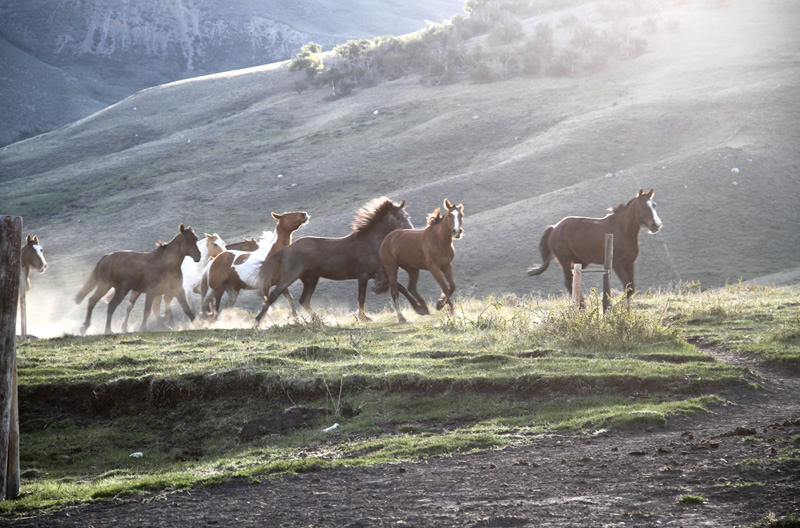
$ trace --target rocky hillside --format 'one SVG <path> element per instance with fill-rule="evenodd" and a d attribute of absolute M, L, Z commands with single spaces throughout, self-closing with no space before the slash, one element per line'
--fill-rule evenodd
<path fill-rule="evenodd" d="M 412 32 L 424 27 L 426 19 L 438 22 L 462 11 L 463 0 L 449 0 L 397 2 L 356 0 L 337 2 L 322 0 L 310 2 L 233 0 L 222 2 L 207 0 L 168 0 L 160 1 L 102 0 L 54 2 L 46 0 L 7 0 L 0 7 L 0 145 L 57 127 L 85 116 L 144 88 L 199 75 L 242 68 L 284 60 L 294 55 L 303 44 L 313 41 L 329 48 L 346 40 Z"/>

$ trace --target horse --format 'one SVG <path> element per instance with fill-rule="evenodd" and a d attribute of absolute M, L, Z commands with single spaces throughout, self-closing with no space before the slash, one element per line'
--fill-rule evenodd
<path fill-rule="evenodd" d="M 303 284 L 303 290 L 299 302 L 310 316 L 315 316 L 309 302 L 321 277 L 331 280 L 358 280 L 359 321 L 369 321 L 364 308 L 368 281 L 382 273 L 378 252 L 381 242 L 388 233 L 399 228 L 414 228 L 405 209 L 405 200 L 398 204 L 384 196 L 369 201 L 358 211 L 352 224 L 352 233 L 341 238 L 303 237 L 273 255 L 262 264 L 258 276 L 258 290 L 265 303 L 256 318 L 257 326 L 270 307 L 298 278 Z M 416 307 L 416 304 L 403 287 L 402 291 Z"/>
<path fill-rule="evenodd" d="M 47 268 L 47 264 L 42 247 L 37 236 L 27 235 L 26 243 L 21 250 L 21 267 L 24 274 L 25 284 L 25 293 L 31 290 L 30 274 L 31 270 L 35 270 L 43 274 Z"/>
<path fill-rule="evenodd" d="M 226 244 L 226 250 L 231 251 L 243 251 L 250 252 L 255 251 L 260 248 L 258 241 L 253 237 L 248 238 L 246 236 L 243 241 L 230 244 Z"/>
<path fill-rule="evenodd" d="M 436 306 L 438 311 L 448 304 L 450 313 L 454 313 L 451 297 L 455 289 L 451 264 L 455 254 L 453 240 L 461 238 L 463 234 L 463 204 L 454 205 L 446 198 L 443 203 L 446 214 L 442 214 L 438 207 L 427 218 L 427 227 L 421 230 L 398 229 L 388 234 L 380 245 L 379 256 L 385 271 L 385 279 L 373 287 L 374 293 L 384 293 L 389 287 L 399 323 L 406 321 L 400 310 L 398 296 L 398 284 L 397 280 L 398 268 L 404 269 L 408 275 L 408 290 L 428 313 L 427 305 L 416 289 L 420 270 L 428 270 L 442 289 L 442 296 Z"/>
<path fill-rule="evenodd" d="M 231 308 L 235 303 L 241 289 L 256 290 L 258 273 L 262 262 L 279 250 L 290 245 L 293 233 L 309 220 L 309 215 L 303 211 L 299 212 L 286 212 L 282 214 L 272 213 L 272 217 L 278 221 L 271 243 L 262 245 L 255 252 L 247 252 L 225 251 L 211 261 L 203 275 L 201 283 L 201 292 L 202 304 L 204 312 L 208 309 L 219 318 L 221 300 L 223 293 L 228 292 L 225 308 Z M 293 299 L 290 293 L 286 290 L 285 295 L 292 311 L 293 316 L 297 316 Z"/>
<path fill-rule="evenodd" d="M 168 243 L 160 242 L 154 250 L 148 253 L 124 250 L 106 254 L 101 257 L 85 283 L 75 297 L 76 304 L 80 304 L 93 288 L 94 292 L 89 298 L 86 318 L 79 332 L 84 335 L 91 323 L 92 312 L 97 302 L 113 287 L 115 292 L 108 305 L 105 333 L 111 333 L 111 322 L 113 314 L 118 305 L 130 291 L 146 293 L 145 307 L 140 331 L 144 332 L 154 299 L 158 295 L 170 294 L 176 297 L 190 320 L 194 322 L 194 315 L 183 292 L 181 266 L 185 257 L 189 256 L 196 262 L 200 262 L 201 254 L 197 244 L 198 238 L 193 229 L 180 224 L 178 234 Z"/>
<path fill-rule="evenodd" d="M 197 245 L 201 255 L 200 260 L 196 262 L 189 256 L 185 257 L 181 265 L 181 269 L 184 295 L 188 303 L 194 313 L 194 306 L 192 300 L 192 293 L 199 290 L 203 270 L 210 260 L 226 250 L 226 245 L 223 239 L 216 233 L 212 234 L 205 233 L 205 238 L 198 240 Z M 130 314 L 141 293 L 134 291 L 129 298 L 129 303 L 123 320 L 121 329 L 123 333 L 127 332 L 127 327 Z M 173 296 L 166 296 L 164 300 L 166 318 L 170 321 L 174 320 L 170 306 Z M 152 309 L 154 316 L 159 317 L 162 296 L 158 296 L 154 299 Z"/>
<path fill-rule="evenodd" d="M 605 234 L 613 234 L 613 257 L 612 268 L 625 288 L 628 304 L 634 291 L 634 265 L 639 253 L 638 235 L 641 229 L 647 228 L 651 234 L 657 233 L 663 225 L 656 211 L 656 204 L 653 200 L 654 190 L 646 192 L 641 188 L 637 195 L 625 204 L 619 204 L 609 209 L 611 213 L 602 218 L 570 217 L 564 218 L 554 225 L 547 227 L 542 235 L 539 246 L 543 261 L 541 266 L 527 269 L 528 276 L 536 276 L 547 270 L 551 259 L 555 257 L 562 269 L 567 290 L 572 294 L 572 268 L 574 264 L 580 264 L 584 267 L 590 264 L 603 264 L 605 256 Z"/>

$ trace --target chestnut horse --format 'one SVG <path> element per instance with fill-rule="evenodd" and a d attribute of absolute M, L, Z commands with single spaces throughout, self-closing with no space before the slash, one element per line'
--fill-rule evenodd
<path fill-rule="evenodd" d="M 226 244 L 226 250 L 231 251 L 235 250 L 238 251 L 244 251 L 251 252 L 260 248 L 259 244 L 253 236 L 249 238 L 245 237 L 244 241 L 231 244 Z"/>
<path fill-rule="evenodd" d="M 428 270 L 442 289 L 442 296 L 436 306 L 438 311 L 448 304 L 451 314 L 454 312 L 451 297 L 455 289 L 451 264 L 455 254 L 453 239 L 461 238 L 463 231 L 463 204 L 454 205 L 446 198 L 443 204 L 446 212 L 443 216 L 439 208 L 428 216 L 427 227 L 422 230 L 402 229 L 391 232 L 386 237 L 380 247 L 379 254 L 386 276 L 380 283 L 375 285 L 373 289 L 374 293 L 382 293 L 391 287 L 391 295 L 396 311 L 398 322 L 406 322 L 400 310 L 398 296 L 398 268 L 404 269 L 408 275 L 408 290 L 422 306 L 424 313 L 428 313 L 427 305 L 416 289 L 420 270 Z"/>
<path fill-rule="evenodd" d="M 619 204 L 610 209 L 613 212 L 602 218 L 567 217 L 546 229 L 541 238 L 539 246 L 543 261 L 541 267 L 528 269 L 528 276 L 534 276 L 543 273 L 549 266 L 550 260 L 555 257 L 562 269 L 567 290 L 572 294 L 572 266 L 577 263 L 585 267 L 590 264 L 603 264 L 605 256 L 605 234 L 613 234 L 613 255 L 612 268 L 626 290 L 628 302 L 634 291 L 634 265 L 639 253 L 638 235 L 641 229 L 646 228 L 652 233 L 658 232 L 663 225 L 656 211 L 656 204 L 653 200 L 654 190 L 646 192 L 641 188 L 637 195 L 625 204 Z"/>
<path fill-rule="evenodd" d="M 300 212 L 287 212 L 282 214 L 272 213 L 272 217 L 278 221 L 272 242 L 263 245 L 253 252 L 243 252 L 225 251 L 211 261 L 205 272 L 201 282 L 201 293 L 203 312 L 208 311 L 219 318 L 221 298 L 224 293 L 229 294 L 224 308 L 230 308 L 235 304 L 240 290 L 245 289 L 249 290 L 256 289 L 258 273 L 263 261 L 279 250 L 291 244 L 293 233 L 309 220 L 309 216 L 305 211 Z M 284 293 L 291 308 L 293 316 L 297 316 L 293 299 L 288 290 Z"/>
<path fill-rule="evenodd" d="M 405 209 L 405 201 L 397 204 L 384 196 L 367 202 L 358 212 L 352 224 L 352 233 L 342 238 L 304 237 L 273 255 L 262 264 L 259 273 L 259 292 L 266 301 L 256 319 L 257 325 L 280 294 L 284 293 L 298 278 L 304 284 L 299 303 L 313 317 L 310 301 L 320 278 L 332 280 L 347 280 L 356 279 L 358 283 L 359 320 L 370 321 L 364 311 L 367 283 L 378 275 L 381 269 L 378 250 L 385 236 L 397 228 L 414 228 Z"/>
<path fill-rule="evenodd" d="M 179 233 L 168 243 L 159 243 L 158 247 L 149 253 L 124 250 L 106 254 L 99 260 L 86 282 L 76 296 L 75 301 L 79 305 L 86 295 L 94 289 L 94 293 L 89 298 L 86 318 L 80 330 L 81 334 L 85 334 L 91 323 L 92 312 L 96 304 L 112 287 L 116 290 L 108 305 L 105 333 L 111 333 L 111 322 L 114 311 L 127 294 L 131 291 L 146 293 L 146 299 L 140 331 L 144 332 L 154 299 L 157 295 L 172 295 L 176 297 L 190 320 L 194 321 L 194 315 L 186 300 L 182 285 L 181 266 L 185 257 L 189 256 L 197 263 L 202 256 L 197 245 L 198 239 L 193 229 L 180 224 Z"/>
<path fill-rule="evenodd" d="M 31 287 L 30 277 L 30 273 L 32 269 L 41 273 L 45 272 L 47 265 L 43 252 L 43 248 L 40 243 L 37 236 L 27 235 L 26 243 L 21 250 L 21 266 L 24 274 L 25 282 L 25 292 L 30 291 Z"/>
<path fill-rule="evenodd" d="M 181 266 L 184 295 L 188 303 L 194 313 L 194 306 L 192 300 L 192 293 L 198 291 L 203 271 L 210 259 L 215 257 L 227 249 L 223 239 L 217 233 L 211 234 L 205 233 L 205 238 L 198 240 L 197 246 L 201 254 L 200 260 L 196 262 L 189 256 L 185 257 Z M 121 327 L 122 333 L 127 332 L 128 320 L 132 310 L 141 293 L 134 291 L 129 298 L 129 303 Z M 170 322 L 174 319 L 170 306 L 173 296 L 166 296 L 164 302 L 166 320 Z M 154 300 L 152 310 L 154 316 L 158 317 L 160 313 L 162 296 L 157 296 Z M 105 298 L 113 294 L 112 290 Z"/>

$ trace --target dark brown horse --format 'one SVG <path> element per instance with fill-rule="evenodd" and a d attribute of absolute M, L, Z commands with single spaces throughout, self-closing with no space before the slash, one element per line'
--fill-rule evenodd
<path fill-rule="evenodd" d="M 427 305 L 416 289 L 420 270 L 428 270 L 442 289 L 442 296 L 437 303 L 438 310 L 448 304 L 452 315 L 453 309 L 451 297 L 455 289 L 452 268 L 452 261 L 455 255 L 453 239 L 461 238 L 463 231 L 463 205 L 454 205 L 446 198 L 444 204 L 445 214 L 438 208 L 428 216 L 427 227 L 421 230 L 405 229 L 396 230 L 387 235 L 380 246 L 379 256 L 385 271 L 385 278 L 372 289 L 376 293 L 383 293 L 390 288 L 392 298 L 396 311 L 398 322 L 406 322 L 399 308 L 397 273 L 400 267 L 408 273 L 408 290 L 416 299 L 423 309 L 424 313 L 428 313 Z"/>
<path fill-rule="evenodd" d="M 31 287 L 30 276 L 31 269 L 42 273 L 46 270 L 47 266 L 42 247 L 37 236 L 27 235 L 25 246 L 21 249 L 21 266 L 24 274 L 25 282 L 25 292 L 29 291 Z"/>
<path fill-rule="evenodd" d="M 222 295 L 227 292 L 226 308 L 233 307 L 241 289 L 252 290 L 258 287 L 258 273 L 262 264 L 268 257 L 291 244 L 293 233 L 309 220 L 309 215 L 304 211 L 297 212 L 272 213 L 272 217 L 278 221 L 274 234 L 272 244 L 266 244 L 252 252 L 224 251 L 212 260 L 201 279 L 202 310 L 218 317 L 221 310 L 220 306 Z M 294 317 L 296 315 L 293 298 L 287 289 L 285 293 Z"/>
<path fill-rule="evenodd" d="M 656 211 L 656 205 L 653 199 L 654 191 L 645 192 L 641 188 L 637 195 L 625 204 L 620 204 L 611 208 L 612 213 L 602 218 L 567 217 L 545 230 L 541 238 L 539 246 L 543 261 L 541 267 L 528 269 L 528 276 L 534 276 L 543 273 L 549 266 L 550 260 L 555 257 L 562 269 L 567 290 L 572 294 L 572 266 L 577 263 L 585 267 L 590 264 L 603 264 L 605 255 L 605 234 L 614 234 L 612 268 L 625 288 L 629 300 L 634 291 L 634 265 L 639 253 L 638 235 L 641 229 L 646 227 L 652 233 L 658 232 L 663 225 Z"/>
<path fill-rule="evenodd" d="M 382 271 L 378 253 L 381 242 L 388 233 L 398 228 L 414 228 L 405 209 L 405 201 L 396 204 L 385 196 L 371 200 L 361 208 L 353 221 L 351 234 L 341 238 L 305 237 L 301 238 L 272 256 L 263 263 L 259 272 L 259 292 L 266 301 L 256 319 L 259 324 L 271 304 L 298 279 L 303 282 L 303 289 L 299 302 L 309 314 L 314 315 L 309 303 L 320 278 L 332 280 L 347 280 L 356 279 L 358 283 L 359 320 L 369 320 L 364 311 L 367 283 Z"/>
<path fill-rule="evenodd" d="M 194 315 L 185 297 L 182 286 L 181 264 L 187 255 L 197 262 L 201 259 L 201 253 L 197 246 L 198 238 L 191 227 L 186 228 L 181 224 L 177 235 L 168 243 L 162 243 L 154 250 L 148 253 L 133 251 L 118 251 L 104 255 L 98 262 L 88 279 L 75 298 L 76 303 L 80 304 L 85 296 L 94 288 L 94 292 L 89 299 L 86 318 L 80 330 L 83 335 L 91 324 L 92 311 L 97 302 L 113 287 L 115 291 L 113 298 L 109 301 L 105 331 L 111 334 L 111 322 L 114 311 L 126 295 L 131 291 L 142 292 L 146 294 L 142 325 L 139 330 L 144 333 L 154 298 L 159 295 L 170 295 L 177 298 L 187 316 L 193 321 Z"/>

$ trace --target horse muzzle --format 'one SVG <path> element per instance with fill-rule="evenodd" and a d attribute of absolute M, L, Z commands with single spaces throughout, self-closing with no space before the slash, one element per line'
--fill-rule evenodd
<path fill-rule="evenodd" d="M 649 231 L 653 234 L 657 233 L 663 226 L 663 224 L 654 224 L 656 223 L 649 225 Z"/>
<path fill-rule="evenodd" d="M 459 229 L 457 230 L 453 230 L 452 232 L 454 240 L 455 239 L 459 239 L 462 237 L 463 233 L 463 229 Z"/>

